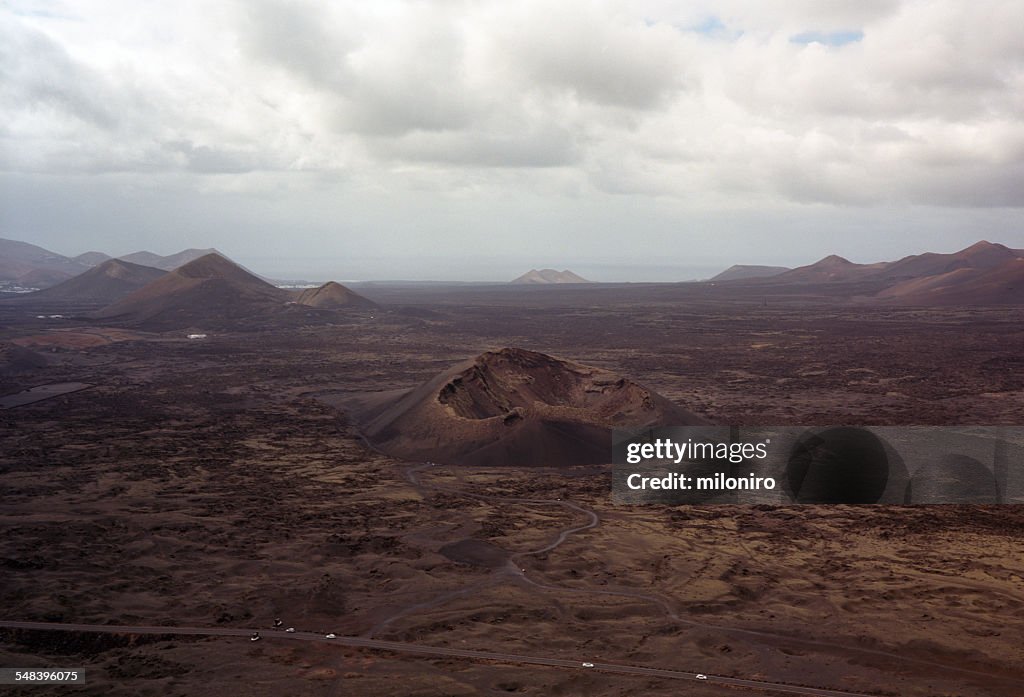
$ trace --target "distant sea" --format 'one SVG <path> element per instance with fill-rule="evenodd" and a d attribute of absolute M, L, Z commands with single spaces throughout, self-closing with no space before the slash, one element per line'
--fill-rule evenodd
<path fill-rule="evenodd" d="M 240 259 L 242 263 L 256 270 L 266 277 L 291 281 L 298 286 L 304 281 L 309 283 L 333 280 L 345 284 L 355 284 L 378 281 L 493 283 L 508 282 L 534 268 L 568 269 L 591 281 L 610 283 L 666 283 L 708 279 L 728 268 L 732 264 L 675 266 L 666 264 L 638 265 L 550 263 L 542 262 L 510 268 L 504 265 L 484 269 L 470 264 L 461 264 L 456 268 L 446 268 L 441 265 L 424 264 L 417 268 L 404 268 L 400 265 L 388 266 L 377 262 L 363 265 L 365 273 L 353 273 L 352 260 L 339 260 L 337 269 L 332 271 L 330 260 L 317 260 L 307 265 L 290 260 L 287 266 L 279 266 L 281 260 Z"/>

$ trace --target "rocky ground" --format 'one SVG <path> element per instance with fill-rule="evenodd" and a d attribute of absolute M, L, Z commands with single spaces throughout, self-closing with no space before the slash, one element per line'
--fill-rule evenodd
<path fill-rule="evenodd" d="M 0 605 L 4 619 L 266 628 L 279 615 L 296 627 L 439 645 L 630 663 L 896 695 L 1018 695 L 1024 680 L 1024 514 L 1012 507 L 628 507 L 612 505 L 605 467 L 522 471 L 439 468 L 415 486 L 404 463 L 369 451 L 347 418 L 325 396 L 412 387 L 459 360 L 501 346 L 520 346 L 615 371 L 719 422 L 775 424 L 1020 424 L 1024 408 L 1023 333 L 1020 311 L 838 310 L 829 306 L 683 305 L 658 298 L 620 298 L 597 309 L 553 296 L 420 296 L 381 296 L 393 309 L 329 326 L 219 334 L 197 342 L 179 336 L 107 331 L 76 320 L 45 320 L 0 310 L 0 340 L 46 357 L 0 375 L 3 394 L 50 382 L 89 382 L 90 389 L 0 412 Z M 677 694 L 679 686 L 652 679 L 408 657 L 322 646 L 224 639 L 190 640 L 5 631 L 0 644 L 0 666 L 84 665 L 91 669 L 86 687 L 26 688 L 24 694 L 576 695 Z M 601 519 L 548 553 L 519 557 L 526 581 L 451 550 L 471 538 L 512 555 L 539 549 L 586 518 L 565 506 L 503 502 L 502 498 L 570 500 Z M 647 596 L 663 598 L 678 618 Z M 687 694 L 722 694 L 711 686 Z"/>

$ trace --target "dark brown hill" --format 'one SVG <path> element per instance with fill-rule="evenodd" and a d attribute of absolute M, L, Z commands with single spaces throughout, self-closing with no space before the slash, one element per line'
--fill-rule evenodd
<path fill-rule="evenodd" d="M 16 280 L 18 284 L 26 288 L 48 288 L 74 277 L 73 275 L 56 269 L 32 268 L 32 269 L 18 273 Z M 83 266 L 75 272 L 78 273 L 87 268 Z M 6 269 L 10 269 L 9 265 Z"/>
<path fill-rule="evenodd" d="M 0 238 L 0 281 L 17 282 L 27 287 L 46 287 L 63 281 L 87 270 L 89 266 L 33 244 L 20 241 Z"/>
<path fill-rule="evenodd" d="M 774 277 L 791 270 L 789 267 L 754 265 L 734 265 L 708 280 L 714 282 L 718 282 L 749 279 Z"/>
<path fill-rule="evenodd" d="M 994 269 L 960 267 L 944 274 L 908 280 L 882 291 L 877 297 L 894 304 L 937 306 L 982 306 L 1016 304 L 1024 304 L 1024 258 L 1014 257 Z"/>
<path fill-rule="evenodd" d="M 251 319 L 259 320 L 281 308 L 293 298 L 291 294 L 258 278 L 219 254 L 211 253 L 177 268 L 100 311 L 96 317 L 158 329 L 172 329 L 196 326 L 212 329 L 235 328 Z"/>
<path fill-rule="evenodd" d="M 872 274 L 872 277 L 882 278 L 890 281 L 897 282 L 944 274 L 961 269 L 994 269 L 1022 255 L 1004 245 L 981 241 L 971 246 L 952 254 L 943 254 L 930 252 L 909 256 L 892 263 Z"/>
<path fill-rule="evenodd" d="M 170 271 L 202 257 L 212 254 L 223 256 L 218 250 L 212 248 L 204 249 L 189 248 L 174 254 L 164 256 L 146 251 L 136 252 L 119 258 L 130 262 Z"/>
<path fill-rule="evenodd" d="M 885 268 L 886 263 L 872 264 L 858 264 L 836 255 L 830 255 L 812 264 L 793 269 L 770 278 L 770 282 L 785 283 L 817 283 L 855 281 L 865 278 L 868 274 Z"/>
<path fill-rule="evenodd" d="M 38 300 L 74 303 L 112 303 L 126 296 L 132 292 L 165 275 L 165 271 L 115 259 L 111 259 L 57 285 L 23 296 L 27 300 Z"/>
<path fill-rule="evenodd" d="M 296 302 L 301 305 L 318 308 L 332 309 L 347 308 L 372 308 L 378 306 L 374 302 L 336 282 L 332 281 L 315 288 L 304 289 L 298 296 Z"/>
<path fill-rule="evenodd" d="M 611 458 L 611 432 L 613 428 L 707 424 L 706 419 L 675 405 L 649 389 L 613 373 L 521 349 L 508 348 L 486 353 L 454 366 L 417 388 L 398 396 L 356 401 L 351 404 L 369 441 L 385 452 L 404 459 L 475 465 L 560 466 L 609 462 Z"/>

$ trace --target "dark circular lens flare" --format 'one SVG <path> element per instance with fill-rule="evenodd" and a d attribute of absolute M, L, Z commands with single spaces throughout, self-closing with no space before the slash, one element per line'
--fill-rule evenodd
<path fill-rule="evenodd" d="M 869 430 L 852 427 L 838 427 L 803 436 L 793 449 L 786 468 L 786 477 L 790 492 L 797 503 L 826 503 L 869 504 L 878 503 L 885 491 L 890 477 L 890 464 L 883 442 Z"/>

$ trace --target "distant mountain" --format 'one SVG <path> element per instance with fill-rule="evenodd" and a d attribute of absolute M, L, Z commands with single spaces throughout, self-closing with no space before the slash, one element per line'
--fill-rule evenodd
<path fill-rule="evenodd" d="M 591 282 L 568 270 L 559 271 L 552 269 L 533 269 L 510 282 L 513 284 L 561 284 L 584 283 L 591 283 Z"/>
<path fill-rule="evenodd" d="M 47 288 L 74 277 L 63 271 L 51 269 L 34 268 L 30 270 L 20 274 L 16 277 L 17 284 L 26 288 Z"/>
<path fill-rule="evenodd" d="M 89 251 L 71 258 L 77 262 L 87 266 L 94 267 L 112 258 L 108 255 L 104 253 L 96 251 Z"/>
<path fill-rule="evenodd" d="M 54 284 L 79 274 L 88 269 L 89 266 L 41 247 L 25 242 L 0 238 L 0 281 L 17 282 L 33 287 L 41 287 Z"/>
<path fill-rule="evenodd" d="M 943 274 L 960 269 L 993 269 L 1022 255 L 1018 252 L 1000 244 L 994 244 L 987 241 L 981 241 L 957 252 L 949 254 L 933 253 L 929 252 L 917 255 L 912 255 L 891 263 L 870 276 L 895 282 Z"/>
<path fill-rule="evenodd" d="M 147 284 L 165 275 L 165 271 L 132 263 L 117 259 L 108 260 L 70 279 L 51 287 L 22 296 L 27 300 L 40 300 L 66 302 L 112 303 L 141 288 Z"/>
<path fill-rule="evenodd" d="M 902 289 L 898 289 L 879 297 L 894 297 L 912 288 L 930 287 L 931 281 L 922 281 L 959 270 L 992 270 L 1022 256 L 1021 252 L 996 243 L 981 241 L 959 251 L 947 254 L 929 252 L 908 256 L 896 261 L 870 264 L 856 264 L 836 255 L 832 255 L 812 264 L 794 269 L 771 277 L 772 283 L 839 283 L 855 281 L 873 284 L 880 291 L 906 283 Z M 974 277 L 974 274 L 958 274 L 956 278 Z"/>
<path fill-rule="evenodd" d="M 724 271 L 713 277 L 709 280 L 715 282 L 773 277 L 791 270 L 790 267 L 751 265 L 733 265 Z"/>
<path fill-rule="evenodd" d="M 993 268 L 963 267 L 940 274 L 904 281 L 880 292 L 877 297 L 892 304 L 938 306 L 951 306 L 1024 304 L 1024 258 L 1014 257 Z"/>
<path fill-rule="evenodd" d="M 296 302 L 301 305 L 318 308 L 370 308 L 378 306 L 374 302 L 338 283 L 332 281 L 315 288 L 304 289 L 298 296 Z"/>
<path fill-rule="evenodd" d="M 29 243 L 14 240 L 0 239 L 0 284 L 8 286 L 14 285 L 24 288 L 47 288 L 72 278 L 112 258 L 103 252 L 90 251 L 71 258 Z M 133 253 L 119 258 L 132 264 L 169 271 L 208 254 L 224 255 L 212 249 L 187 249 L 171 255 L 163 256 L 146 251 Z"/>
<path fill-rule="evenodd" d="M 815 263 L 790 270 L 772 277 L 773 282 L 784 283 L 821 283 L 850 281 L 862 279 L 870 273 L 885 268 L 886 263 L 870 264 L 857 264 L 837 255 L 830 255 Z"/>
<path fill-rule="evenodd" d="M 384 452 L 404 459 L 481 466 L 564 466 L 607 462 L 611 456 L 609 445 L 613 428 L 643 428 L 664 425 L 700 425 L 708 423 L 702 416 L 676 405 L 651 390 L 615 373 L 518 348 L 490 351 L 452 367 L 404 395 L 374 394 L 350 405 L 369 441 Z"/>
<path fill-rule="evenodd" d="M 96 317 L 124 322 L 154 329 L 174 329 L 197 326 L 213 329 L 234 327 L 248 319 L 259 320 L 293 300 L 293 295 L 264 281 L 217 253 L 209 253 L 166 274 L 97 313 Z"/>
<path fill-rule="evenodd" d="M 925 253 L 908 256 L 896 261 L 871 264 L 856 264 L 833 254 L 813 264 L 791 270 L 768 279 L 771 284 L 832 284 L 839 289 L 847 288 L 860 299 L 879 301 L 889 304 L 924 305 L 992 305 L 1024 303 L 1024 254 L 1019 250 L 983 240 L 954 253 Z"/>
<path fill-rule="evenodd" d="M 123 256 L 118 258 L 133 263 L 169 271 L 209 254 L 215 254 L 225 256 L 217 250 L 212 248 L 204 249 L 189 248 L 172 255 L 163 256 L 147 251 L 142 251 Z"/>

